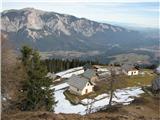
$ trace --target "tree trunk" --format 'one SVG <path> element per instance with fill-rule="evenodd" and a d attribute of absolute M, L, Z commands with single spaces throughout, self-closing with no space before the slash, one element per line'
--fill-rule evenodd
<path fill-rule="evenodd" d="M 111 92 L 109 103 L 109 107 L 113 106 L 112 105 L 113 92 L 113 89 Z"/>
<path fill-rule="evenodd" d="M 110 94 L 109 107 L 113 106 L 112 105 L 112 100 L 114 91 L 113 88 L 113 80 L 111 80 L 110 89 Z"/>

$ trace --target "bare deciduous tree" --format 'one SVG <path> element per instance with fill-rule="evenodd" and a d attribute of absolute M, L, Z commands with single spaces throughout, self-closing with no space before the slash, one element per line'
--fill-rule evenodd
<path fill-rule="evenodd" d="M 6 101 L 2 101 L 3 110 L 9 107 L 9 101 L 13 102 L 18 101 L 20 100 L 19 96 L 21 93 L 22 86 L 22 82 L 24 81 L 26 75 L 22 65 L 17 58 L 17 54 L 15 52 L 13 48 L 13 46 L 9 41 L 6 36 L 2 34 L 1 37 L 1 58 L 2 56 L 1 63 L 1 80 L 2 88 L 1 86 L 2 93 L 2 97 L 6 99 Z"/>
<path fill-rule="evenodd" d="M 124 81 L 126 80 L 122 80 L 121 75 L 119 72 L 117 75 L 116 71 L 116 67 L 112 65 L 110 70 L 111 74 L 109 80 L 109 84 L 110 98 L 108 106 L 109 109 L 112 105 L 113 97 L 116 97 L 115 92 L 115 90 L 122 87 L 123 84 L 124 86 L 126 82 Z"/>

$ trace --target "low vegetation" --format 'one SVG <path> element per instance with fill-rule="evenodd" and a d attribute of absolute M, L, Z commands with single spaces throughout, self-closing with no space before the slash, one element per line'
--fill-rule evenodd
<path fill-rule="evenodd" d="M 2 56 L 1 63 L 1 92 L 2 112 L 12 110 L 9 108 L 16 109 L 17 109 L 17 107 L 16 105 L 23 99 L 18 97 L 21 95 L 21 89 L 23 88 L 23 84 L 27 76 L 25 72 L 25 70 L 19 59 L 17 59 L 18 56 L 16 55 L 14 49 L 13 51 L 13 46 L 12 46 L 4 35 L 2 35 L 1 38 L 1 58 Z"/>

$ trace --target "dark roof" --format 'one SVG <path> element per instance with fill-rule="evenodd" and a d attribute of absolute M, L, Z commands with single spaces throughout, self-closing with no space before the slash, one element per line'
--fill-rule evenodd
<path fill-rule="evenodd" d="M 133 70 L 137 70 L 136 69 L 133 65 L 129 64 L 125 64 L 121 66 L 121 68 L 127 71 Z"/>
<path fill-rule="evenodd" d="M 97 75 L 101 78 L 102 77 L 106 77 L 111 75 L 111 73 L 109 72 L 98 72 Z"/>
<path fill-rule="evenodd" d="M 88 78 L 89 79 L 95 76 L 96 76 L 96 72 L 94 70 L 90 69 L 86 70 L 82 75 L 84 77 Z"/>
<path fill-rule="evenodd" d="M 69 79 L 68 82 L 68 84 L 77 88 L 81 90 L 84 88 L 89 81 L 90 80 L 81 76 L 72 75 Z"/>
<path fill-rule="evenodd" d="M 152 81 L 152 89 L 155 90 L 160 90 L 160 77 L 158 77 L 158 78 Z"/>

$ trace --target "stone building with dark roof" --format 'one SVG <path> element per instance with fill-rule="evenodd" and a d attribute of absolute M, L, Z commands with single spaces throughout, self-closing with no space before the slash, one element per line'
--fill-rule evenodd
<path fill-rule="evenodd" d="M 139 70 L 137 69 L 132 65 L 128 64 L 125 64 L 121 66 L 122 72 L 127 75 L 129 76 L 138 75 L 139 74 Z"/>
<path fill-rule="evenodd" d="M 82 76 L 78 76 L 74 75 L 70 77 L 68 81 L 69 87 L 69 91 L 74 94 L 79 95 L 83 95 L 93 92 L 93 88 L 94 86 L 90 80 Z"/>

